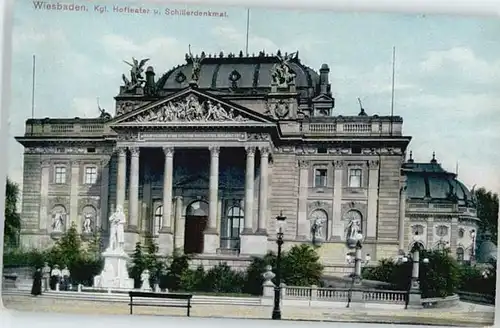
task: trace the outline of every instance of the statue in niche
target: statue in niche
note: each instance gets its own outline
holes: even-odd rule
[[[60,211],[56,211],[58,212],[53,213],[52,218],[52,226],[53,232],[61,233],[63,232],[65,217],[65,213]]]
[[[142,59],[140,62],[132,56],[132,63],[125,61],[123,61],[131,67],[130,72],[130,80],[122,73],[122,79],[127,89],[127,91],[131,91],[138,87],[140,87],[146,82],[142,75],[144,72],[144,66],[149,59]]]
[[[284,86],[286,87],[290,85],[295,79],[296,75],[290,65],[290,61],[298,56],[298,52],[295,52],[288,55],[282,56],[281,54],[277,54],[277,59],[278,57],[279,62],[273,66],[271,76],[273,84],[280,86]]]
[[[355,218],[352,218],[347,225],[346,230],[346,240],[355,240],[357,239],[357,235],[361,233],[361,223],[359,219]]]
[[[325,222],[327,222],[327,218],[326,213],[322,210],[315,210],[311,215],[312,225],[311,229],[313,234],[313,238],[316,239],[324,239],[324,234],[323,230]]]
[[[84,214],[83,229],[83,233],[87,234],[91,234],[93,231],[92,227],[93,217],[92,213],[86,213]]]

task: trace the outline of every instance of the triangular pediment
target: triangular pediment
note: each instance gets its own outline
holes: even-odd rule
[[[333,101],[333,98],[325,94],[321,94],[311,100],[314,102],[329,102]]]
[[[217,97],[206,92],[191,88],[187,88],[166,98],[149,103],[133,111],[116,118],[111,122],[111,126],[150,125],[185,125],[208,124],[274,124],[274,119],[253,111],[237,104],[227,101],[218,99]]]

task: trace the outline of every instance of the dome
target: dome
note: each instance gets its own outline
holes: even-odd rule
[[[411,162],[403,164],[402,170],[405,175],[407,179],[407,188],[406,190],[408,199],[423,199],[433,201],[449,201],[456,202],[460,205],[473,207],[473,198],[471,193],[463,183],[456,179],[456,174],[445,171],[437,162],[425,163],[415,163]]]
[[[260,94],[269,92],[271,85],[271,76],[274,65],[280,62],[278,57],[261,53],[256,56],[243,56],[241,52],[240,55],[230,54],[226,56],[220,55],[207,55],[201,62],[198,84],[198,88],[211,90],[220,93],[234,93],[231,89],[235,83],[239,92],[243,92],[248,91],[252,94]],[[296,88],[302,98],[313,98],[318,92],[320,79],[318,73],[301,63],[298,55],[288,63],[296,75],[295,82]],[[172,69],[164,74],[157,83],[158,89],[163,90],[165,92],[177,90],[188,87],[191,79],[192,63],[190,59],[186,57],[186,64],[181,65]]]

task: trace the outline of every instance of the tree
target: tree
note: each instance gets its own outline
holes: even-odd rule
[[[141,282],[140,278],[141,274],[146,267],[146,261],[145,256],[142,250],[142,246],[140,242],[137,242],[135,248],[134,252],[132,256],[132,265],[130,269],[129,270],[130,277],[134,279],[134,288],[140,288],[141,284]]]
[[[315,249],[311,246],[307,244],[300,244],[302,245],[293,246],[285,255],[283,259],[282,269],[282,276],[285,283],[292,286],[304,286],[319,285],[323,270],[323,266],[320,262],[320,258]]]
[[[21,220],[20,216],[17,212],[17,202],[19,198],[19,186],[14,182],[7,177],[6,187],[5,210],[4,244],[8,245],[17,245],[18,236],[21,226]]]
[[[476,202],[477,216],[480,220],[479,225],[479,229],[481,233],[488,232],[491,234],[491,241],[497,245],[498,210],[499,212],[499,198],[497,193],[493,193],[492,191],[488,191],[484,188],[480,188],[474,191],[473,191]]]

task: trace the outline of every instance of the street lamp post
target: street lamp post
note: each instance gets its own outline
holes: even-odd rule
[[[423,245],[420,236],[416,233],[413,238],[414,244],[409,255],[402,258],[402,262],[406,263],[410,260],[412,265],[411,280],[410,285],[408,289],[408,293],[405,304],[405,309],[407,309],[409,305],[420,307],[421,305],[421,297],[419,280],[420,258],[420,253],[423,249]],[[429,258],[424,258],[421,263],[428,264],[429,262]]]
[[[281,276],[280,272],[281,260],[281,254],[282,246],[284,242],[283,240],[284,234],[284,227],[286,218],[280,211],[280,215],[276,216],[277,224],[277,238],[276,242],[278,247],[277,251],[276,268],[276,283],[274,291],[274,305],[272,315],[272,320],[281,320],[280,300],[281,292]]]

